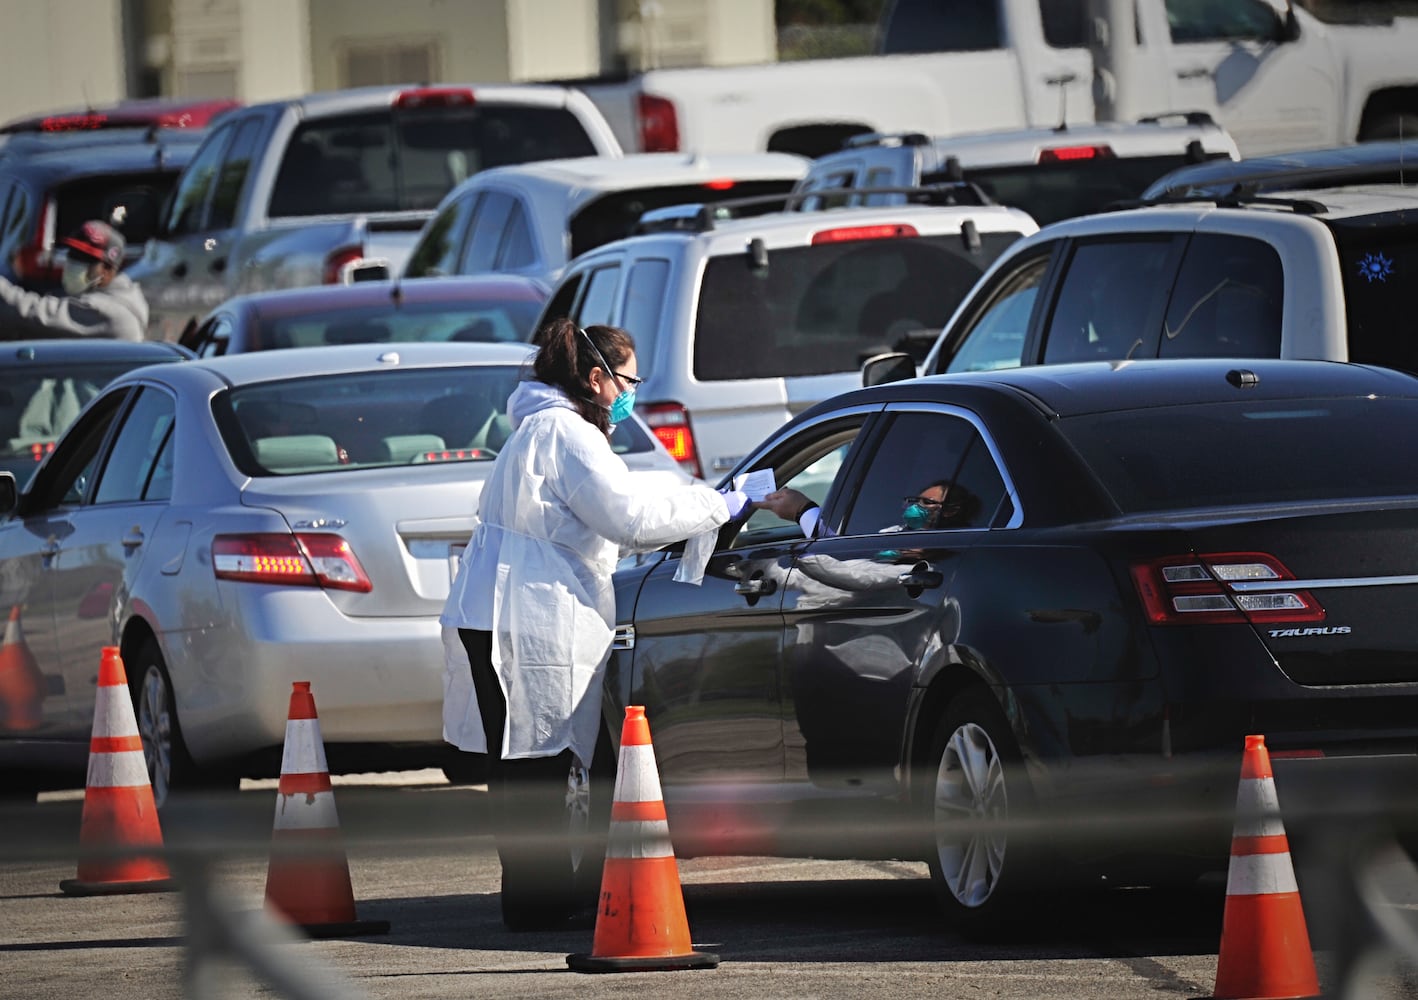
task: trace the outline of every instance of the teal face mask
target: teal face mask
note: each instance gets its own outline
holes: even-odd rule
[[[925,507],[918,503],[912,503],[905,508],[902,517],[903,526],[910,530],[924,530],[928,525],[931,518],[931,512]]]
[[[615,398],[609,410],[609,420],[612,425],[621,423],[628,419],[633,411],[636,397],[635,389],[631,388],[623,391]]]

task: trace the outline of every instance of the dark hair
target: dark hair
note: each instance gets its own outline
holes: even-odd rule
[[[593,399],[589,384],[591,369],[608,365],[618,369],[635,349],[633,337],[624,329],[603,325],[593,325],[581,330],[568,317],[549,321],[536,331],[531,342],[539,348],[533,363],[533,375],[539,381],[561,388],[571,399],[584,419],[609,434],[610,423],[608,411]]]

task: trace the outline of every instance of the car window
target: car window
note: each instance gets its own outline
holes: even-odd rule
[[[213,411],[233,462],[248,476],[331,474],[357,468],[449,462],[493,460],[512,430],[504,407],[522,372],[518,365],[461,365],[437,368],[308,376],[236,387],[213,399]]]
[[[347,344],[422,341],[447,341],[489,343],[523,341],[529,339],[540,303],[534,298],[467,298],[460,301],[437,301],[323,309],[296,315],[262,317],[261,322],[248,325],[246,351]]]
[[[466,197],[460,197],[441,211],[426,227],[406,266],[405,276],[412,278],[452,275],[456,273],[469,223],[474,214],[479,197],[476,193]]]
[[[791,180],[762,180],[758,181],[723,179],[700,184],[644,186],[606,193],[583,205],[567,223],[570,240],[570,257],[574,258],[604,244],[633,234],[642,214],[675,205],[710,204],[731,199],[741,199],[789,193],[795,183]],[[771,201],[759,206],[745,206],[735,210],[735,217],[745,217],[781,209],[783,204]]]
[[[1046,43],[1053,48],[1080,48],[1089,45],[1089,4],[1075,0],[1039,0],[1040,15]]]
[[[141,500],[152,475],[155,462],[172,428],[175,416],[174,402],[168,394],[150,387],[144,387],[139,392],[118,430],[99,479],[93,502],[97,504],[130,502]]]
[[[895,0],[882,42],[883,52],[890,53],[969,51],[994,49],[1002,46],[996,0]]]
[[[55,233],[73,232],[86,220],[97,219],[110,221],[121,230],[130,248],[135,248],[154,234],[153,227],[159,213],[161,204],[174,185],[177,177],[176,171],[169,170],[86,178],[66,184],[55,190]]]
[[[228,347],[233,327],[229,318],[223,316],[212,319],[198,336],[199,342],[196,352],[202,358],[216,357],[226,354]]]
[[[1224,41],[1241,39],[1272,40],[1277,37],[1278,23],[1275,9],[1263,0],[1166,0],[1166,9],[1171,37],[1174,42]]]
[[[513,271],[530,267],[537,263],[532,237],[526,211],[520,200],[514,200],[506,219],[502,237],[494,264],[494,269],[498,271]]]
[[[101,449],[111,424],[131,392],[126,389],[109,393],[100,398],[73,424],[52,456],[36,473],[30,484],[23,512],[25,514],[59,505],[77,505],[85,502],[92,496],[95,472]]]
[[[1189,241],[1166,313],[1159,350],[1160,357],[1280,357],[1284,270],[1279,255],[1270,245],[1257,239],[1221,234],[1196,234]]]
[[[193,159],[181,173],[166,224],[167,234],[176,235],[202,231],[205,226],[207,201],[226,147],[234,129],[232,125],[217,130],[207,138]]]
[[[953,356],[948,359],[944,372],[985,371],[1017,367],[1023,363],[1023,353],[1031,316],[1047,271],[1050,253],[1046,252],[1005,274],[989,295],[987,303],[968,329]]]
[[[978,435],[973,424],[959,416],[935,412],[905,412],[892,415],[883,436],[872,445],[871,456],[842,528],[842,534],[858,535],[942,527],[972,527],[988,522],[1004,491],[1001,486],[990,486],[990,497],[981,498],[972,494],[968,504],[951,488],[966,456]],[[927,524],[914,524],[906,511],[916,502],[911,497],[940,501],[929,505]],[[992,504],[987,511],[982,511],[983,501]]]
[[[584,273],[578,273],[567,278],[557,289],[553,294],[542,313],[543,323],[559,318],[572,316],[577,297],[585,278]]]
[[[1418,234],[1403,211],[1387,218],[1359,217],[1333,224],[1341,261],[1347,318],[1350,361],[1382,365],[1418,373],[1418,339],[1401,333],[1412,330],[1412,291],[1418,272]]]
[[[1047,363],[1118,359],[1155,356],[1163,306],[1170,284],[1170,261],[1173,250],[1172,237],[1084,241],[1072,249],[1046,329],[1043,360]]]
[[[622,266],[618,262],[609,266],[596,268],[588,275],[585,293],[577,307],[575,319],[582,327],[596,324],[608,324],[612,321],[615,298]]]
[[[854,416],[818,427],[767,457],[758,467],[773,468],[777,487],[796,489],[825,508],[847,462],[848,455],[865,421],[865,416]],[[801,537],[801,530],[796,523],[787,522],[766,510],[754,510],[736,533],[729,527],[729,547],[740,548],[756,545],[775,539]]]
[[[270,204],[273,217],[434,208],[455,185],[488,167],[558,157],[594,155],[597,150],[573,113],[566,109],[472,103],[464,105],[399,106],[393,109],[308,120],[296,129],[282,162]]]
[[[657,344],[657,337],[667,296],[670,261],[658,258],[647,258],[634,262],[629,271],[621,324],[635,339],[638,368],[643,378],[653,371]]]
[[[209,213],[207,229],[225,229],[233,225],[251,162],[256,153],[263,126],[262,120],[252,118],[243,123],[237,131],[221,165],[214,188]]]
[[[462,259],[458,266],[458,274],[475,274],[494,270],[496,253],[503,236],[504,229],[515,204],[512,196],[500,191],[485,191],[480,201],[473,221],[471,236]]]
[[[707,260],[700,289],[694,333],[693,360],[695,378],[705,381],[813,375],[856,371],[867,357],[892,350],[906,351],[922,362],[951,313],[987,267],[1019,234],[982,232],[980,251],[972,253],[959,236],[831,239],[767,252],[767,269],[748,266],[743,253],[723,254]]]

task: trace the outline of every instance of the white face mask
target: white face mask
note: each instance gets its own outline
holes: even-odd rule
[[[76,296],[84,293],[94,286],[96,279],[90,276],[91,265],[82,261],[70,260],[65,263],[61,278],[63,289],[67,294]]]

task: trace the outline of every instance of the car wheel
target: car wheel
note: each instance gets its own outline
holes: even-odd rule
[[[1033,798],[1019,753],[1003,715],[988,692],[978,688],[965,691],[950,702],[932,740],[931,754],[922,785],[923,804],[932,838],[928,861],[937,895],[946,914],[966,932],[987,933],[998,929],[1019,911],[1021,898],[1036,870],[1037,849],[1019,829],[1018,821],[1030,815]]]
[[[131,667],[131,681],[137,725],[156,805],[163,809],[174,791],[199,786],[199,772],[186,750],[178,721],[171,681],[156,642],[150,639],[141,646]]]

